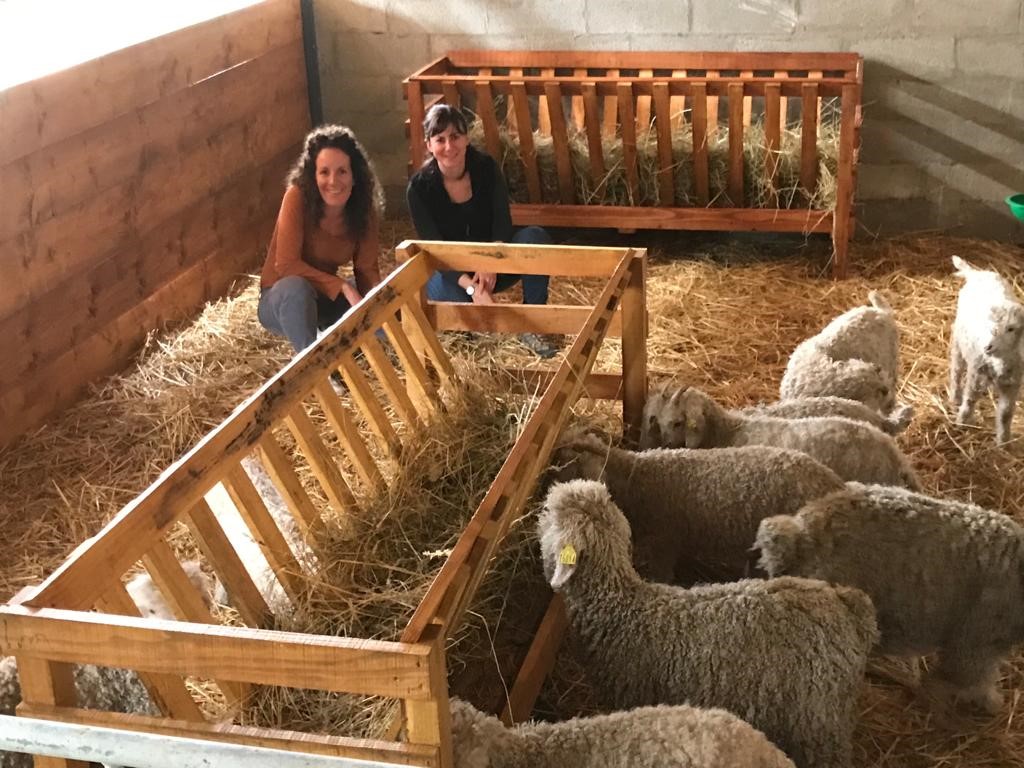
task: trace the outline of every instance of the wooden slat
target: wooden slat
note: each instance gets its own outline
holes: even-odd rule
[[[503,154],[498,123],[490,84],[485,79],[476,82],[477,102],[477,110],[483,126],[486,148],[489,155],[500,163]]]
[[[707,100],[707,129],[708,135],[713,135],[717,132],[718,124],[719,96],[709,96]],[[708,70],[706,76],[710,86],[720,76],[718,71]]]
[[[449,383],[454,375],[454,369],[446,353],[437,338],[434,330],[425,316],[422,306],[415,302],[410,302],[403,308],[403,321],[407,314],[411,321],[407,327],[411,331],[410,336],[416,336],[421,343],[429,353],[429,359],[440,374],[443,381]]]
[[[291,462],[275,438],[272,431],[267,431],[258,442],[257,449],[263,467],[286,504],[289,510],[307,537],[321,525],[322,519],[318,509],[306,492]]]
[[[698,206],[708,206],[710,198],[709,158],[707,123],[707,100],[705,84],[694,84],[691,99],[694,182]]]
[[[752,102],[752,96],[745,96],[743,99],[743,124],[745,128],[749,127],[751,124]],[[740,73],[741,77],[745,79],[753,77],[753,71],[749,70],[745,70]]]
[[[138,676],[157,708],[165,713],[182,720],[202,722],[204,718],[201,711],[187,690],[182,676],[157,672],[144,673],[139,671]],[[122,583],[119,581],[109,587],[97,604],[97,608],[105,613],[128,617],[156,624],[156,619],[140,619],[137,607]],[[105,666],[123,666],[129,668],[137,668],[127,660],[130,655],[116,638],[108,639],[116,660],[104,662],[92,662]],[[69,647],[67,640],[68,635],[63,635],[64,648],[74,655],[74,647],[86,640],[76,635],[76,642]],[[38,654],[33,646],[32,654],[52,658],[49,654]],[[6,624],[6,616],[0,616],[0,627]],[[104,616],[103,620],[112,621],[112,616]],[[177,622],[158,621],[164,625]],[[72,659],[59,658],[60,662]],[[212,679],[215,674],[205,675]],[[37,642],[46,642],[41,637]]]
[[[813,80],[821,81],[824,80],[824,73],[820,70],[812,70],[808,72],[808,77]],[[821,115],[822,103],[819,97],[816,110],[816,120],[819,125],[821,124]],[[819,96],[826,95],[821,92],[819,87]]]
[[[205,500],[201,500],[188,514],[186,521],[201,550],[214,569],[243,621],[254,628],[271,626],[272,614],[266,602],[253,581],[230,541],[219,524],[213,511]]]
[[[179,619],[195,623],[210,624],[216,623],[205,600],[213,597],[201,595],[182,567],[173,551],[165,541],[159,541],[143,558],[144,565],[166,601]],[[223,693],[229,710],[240,703],[245,694],[244,688],[230,681],[214,680]]]
[[[298,7],[290,2],[261,4],[122,49],[80,65],[13,87],[5,92],[0,107],[0,165],[87,130],[255,57],[268,50],[293,41],[301,44],[301,27]]]
[[[585,246],[544,246],[508,243],[484,243],[437,241],[406,241],[417,245],[429,254],[432,269],[471,271],[478,269],[501,273],[540,274],[555,276],[606,277],[621,258],[621,248]],[[549,257],[553,252],[558,254],[557,260]]]
[[[551,600],[531,643],[529,650],[520,668],[504,709],[500,717],[507,726],[527,721],[530,717],[532,710],[546,677],[554,667],[556,655],[561,645],[568,623],[563,600],[560,595],[554,595]]]
[[[371,335],[364,340],[361,348],[395,410],[407,426],[415,428],[422,425],[418,413],[407,392],[404,384],[375,336]]]
[[[582,95],[575,95],[571,97],[571,118],[576,130],[583,130],[586,123],[586,119]],[[574,77],[585,77],[588,71],[584,68],[578,68],[574,70]]]
[[[546,85],[545,99],[541,101],[547,105],[549,132],[552,138],[555,157],[560,199],[563,204],[575,204],[575,185],[573,181],[570,152],[566,122],[563,110],[561,89],[557,82],[551,82]]]
[[[546,227],[590,227],[678,230],[693,230],[828,233],[832,230],[831,213],[827,211],[799,209],[786,210],[722,207],[681,207],[677,208],[620,206],[567,206],[556,204],[534,206],[518,204],[512,206],[513,222],[519,224],[533,224]]]
[[[170,736],[185,736],[217,742],[284,749],[294,752],[337,756],[414,766],[436,766],[436,750],[401,742],[361,739],[238,725],[227,723],[185,723],[170,719],[63,707],[27,706],[18,713],[33,718],[117,728],[130,731]]]
[[[295,600],[303,593],[305,586],[301,567],[276,521],[270,513],[251,480],[239,464],[230,470],[222,482],[231,499],[278,580],[290,598]]]
[[[551,109],[551,105],[546,99],[538,99],[538,132],[543,135],[551,135],[552,128],[550,115]],[[546,78],[553,78],[555,73],[553,68],[542,68],[540,75]],[[561,107],[559,104],[559,109],[561,112]]]
[[[406,373],[407,388],[411,390],[410,396],[416,405],[423,420],[427,421],[433,416],[439,399],[437,390],[413,345],[401,324],[394,319],[388,319],[383,327]]]
[[[436,326],[448,330],[460,330],[499,333],[511,333],[528,332],[574,335],[582,328],[590,312],[590,307],[562,305],[531,305],[513,304],[477,305],[466,303],[441,303],[428,306],[428,311]],[[617,314],[612,320],[608,332],[609,336],[616,337],[621,334],[621,320]]]
[[[420,700],[431,696],[427,667],[430,648],[424,645],[213,625],[203,625],[54,609],[32,609],[19,606],[0,607],[0,630],[5,638],[5,646],[17,654],[57,661],[126,667],[154,675],[212,678],[219,676],[233,681]]]
[[[379,492],[384,489],[384,479],[347,409],[329,384],[322,382],[316,385],[314,393],[334,433],[362,479],[369,487]]]
[[[673,132],[677,130],[682,130],[685,121],[686,95],[677,95],[670,98],[670,110],[672,114],[672,126]],[[675,68],[672,72],[672,78],[683,78],[686,74],[685,70]]]
[[[602,130],[598,99],[595,85],[591,83],[584,84],[583,98],[588,146],[590,171],[594,198],[599,200],[606,182],[606,173],[603,153]]]
[[[784,97],[780,97],[779,126],[780,133],[785,132],[788,120],[788,100]],[[788,71],[782,70],[776,70],[774,75],[781,80],[788,79],[790,76]]]
[[[808,198],[813,197],[817,185],[818,173],[817,145],[818,133],[818,122],[820,103],[816,85],[812,83],[806,83],[803,87],[803,93],[801,105],[801,138],[800,183]]]
[[[73,670],[70,664],[60,664],[32,657],[19,655],[16,659],[23,703],[17,708],[19,713],[29,706],[50,706],[65,707],[77,705]],[[34,759],[34,768],[90,768],[91,763],[83,761],[75,761],[46,756],[36,755]]]
[[[776,179],[781,145],[780,122],[780,103],[779,86],[766,86],[764,130],[765,134],[765,177],[768,181],[771,191],[766,207],[775,208],[779,207],[779,200],[776,191]]]
[[[617,98],[617,94],[607,95],[604,99],[603,112],[602,135],[613,138],[616,134],[616,123],[619,111]],[[619,74],[618,69],[610,69],[605,72],[605,77],[618,79]]]
[[[729,90],[729,122],[728,126],[729,158],[727,192],[733,206],[744,207],[744,150],[743,141],[744,129],[742,117],[743,103],[743,84],[731,84]]]
[[[505,122],[506,120],[506,127],[510,134],[514,136],[518,135],[517,115],[518,111],[516,104],[517,98],[510,85],[507,93]],[[516,78],[522,77],[523,69],[514,67],[509,69],[509,76]],[[494,82],[493,76],[489,81]]]
[[[657,172],[660,206],[675,206],[674,171],[674,160],[672,146],[672,133],[670,99],[667,85],[661,84],[655,87],[653,101],[657,141],[658,161],[658,168]]]
[[[648,67],[656,69],[750,69],[759,70],[776,69],[805,70],[812,69],[843,70],[852,76],[861,58],[859,54],[839,52],[814,52],[670,51],[616,51],[554,50],[532,51],[484,49],[457,49],[446,54],[453,67],[474,67],[483,66],[498,67],[521,66],[527,63],[531,66],[563,68],[587,67],[592,68],[609,67],[638,69]]]
[[[635,122],[633,111],[633,99],[632,82],[619,83],[618,92],[618,99],[620,118],[623,155],[623,162],[628,186],[632,205],[640,206],[640,197],[639,174],[637,160]]]
[[[335,464],[328,450],[302,405],[298,404],[285,416],[284,421],[306,459],[313,474],[321,486],[332,508],[340,515],[358,510],[358,505],[351,490]]]
[[[638,95],[636,99],[636,130],[639,135],[651,129],[651,118],[652,100],[650,96],[644,95]],[[643,69],[639,71],[639,78],[649,78],[653,77],[653,70],[649,69]]]
[[[542,198],[538,163],[534,143],[528,101],[524,85],[521,81],[512,83],[512,89],[514,100],[516,122],[518,129],[520,155],[524,165],[529,198],[531,202],[540,202]]]
[[[834,251],[833,274],[837,279],[845,278],[848,270],[847,256],[849,241],[851,234],[851,218],[853,211],[854,185],[854,170],[860,100],[860,87],[856,85],[845,86],[841,103],[838,168],[837,173],[837,197],[833,220],[833,245]]]
[[[400,449],[400,443],[392,424],[361,370],[350,356],[346,356],[340,363],[339,368],[355,404],[389,455],[397,456]]]

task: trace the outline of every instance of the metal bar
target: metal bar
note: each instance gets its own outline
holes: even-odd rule
[[[129,765],[135,768],[208,768],[212,765],[222,768],[251,768],[255,765],[272,765],[276,768],[403,768],[402,764],[314,754],[164,735],[157,735],[96,726],[0,715],[0,749],[62,758],[99,762],[109,765]]]

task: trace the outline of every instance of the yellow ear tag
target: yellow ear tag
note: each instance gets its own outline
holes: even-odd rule
[[[559,553],[559,563],[563,565],[576,565],[577,553],[575,549],[572,545],[565,545]]]

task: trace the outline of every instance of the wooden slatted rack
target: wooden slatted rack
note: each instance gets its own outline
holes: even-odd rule
[[[428,107],[439,101],[472,107],[482,123],[486,151],[501,159],[501,127],[517,137],[529,200],[511,206],[515,224],[566,227],[606,227],[624,230],[657,229],[831,233],[834,252],[833,273],[840,278],[848,271],[848,243],[855,223],[853,206],[861,119],[862,57],[854,53],[610,52],[458,50],[432,62],[404,80],[409,116],[410,170],[420,167],[426,155],[421,122]],[[834,210],[778,207],[778,200],[768,200],[769,207],[748,207],[744,200],[744,132],[751,125],[753,100],[764,111],[765,159],[770,179],[776,178],[781,132],[788,128],[801,130],[800,179],[804,192],[813,194],[818,176],[817,142],[823,100],[836,100],[839,114],[838,188]],[[637,151],[637,134],[652,130],[657,144],[658,206],[591,205],[577,199],[568,143],[570,129],[587,138],[591,188],[599,190],[608,170],[601,137],[620,136],[626,182],[633,200],[640,199]],[[695,207],[676,206],[673,191],[672,130],[691,122]],[[711,206],[708,143],[720,128],[720,99],[727,107],[723,116],[728,137],[728,207]],[[558,201],[544,201],[534,134],[552,137]]]
[[[645,251],[631,249],[406,242],[398,247],[399,266],[350,313],[274,377],[128,505],[97,536],[85,542],[40,586],[25,589],[0,610],[0,651],[17,657],[24,699],[18,715],[43,720],[406,765],[446,767],[452,765],[444,642],[457,628],[510,524],[522,513],[573,403],[583,394],[621,398],[627,434],[637,435],[646,389]],[[576,334],[557,369],[535,373],[548,384],[520,436],[398,642],[271,631],[275,603],[264,598],[206,497],[214,490],[228,493],[288,597],[298,593],[307,563],[297,557],[240,462],[255,450],[300,528],[308,530],[322,523],[320,513],[301,483],[281,437],[288,432],[334,510],[343,514],[356,506],[355,483],[379,489],[387,480],[379,462],[400,448],[400,435],[416,423],[430,419],[438,403],[438,384],[457,376],[436,332],[451,327],[485,330],[537,330]],[[392,731],[397,738],[373,741],[208,722],[185,685],[188,677],[214,681],[230,706],[254,683],[388,697],[401,700],[402,719]],[[464,306],[426,303],[424,286],[435,269],[465,269],[601,277],[606,283],[593,307]],[[134,669],[164,716],[127,715],[79,707],[72,678],[76,663]],[[186,523],[209,565],[222,581],[245,626],[218,625],[167,540],[177,523]],[[546,670],[553,638],[559,635],[559,613],[554,602],[512,693],[517,713],[529,712]],[[143,619],[122,580],[140,564],[152,577],[179,621]],[[592,366],[606,336],[622,336],[622,372],[591,376]],[[342,373],[370,435],[359,434],[356,418],[328,385],[333,371]],[[309,413],[318,413],[351,462],[342,467],[334,461]],[[57,757],[37,757],[39,768],[66,768],[74,761]],[[385,353],[376,334],[384,329],[398,363]],[[361,351],[373,375],[354,362]]]

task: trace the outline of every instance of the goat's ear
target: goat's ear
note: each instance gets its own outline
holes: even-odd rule
[[[673,405],[678,404],[688,390],[688,388],[684,386],[685,387],[680,387],[675,390],[669,399],[669,403]]]
[[[575,571],[579,552],[572,544],[565,544],[560,551],[556,559],[555,568],[550,583],[552,588],[556,590],[562,587],[571,578]]]

